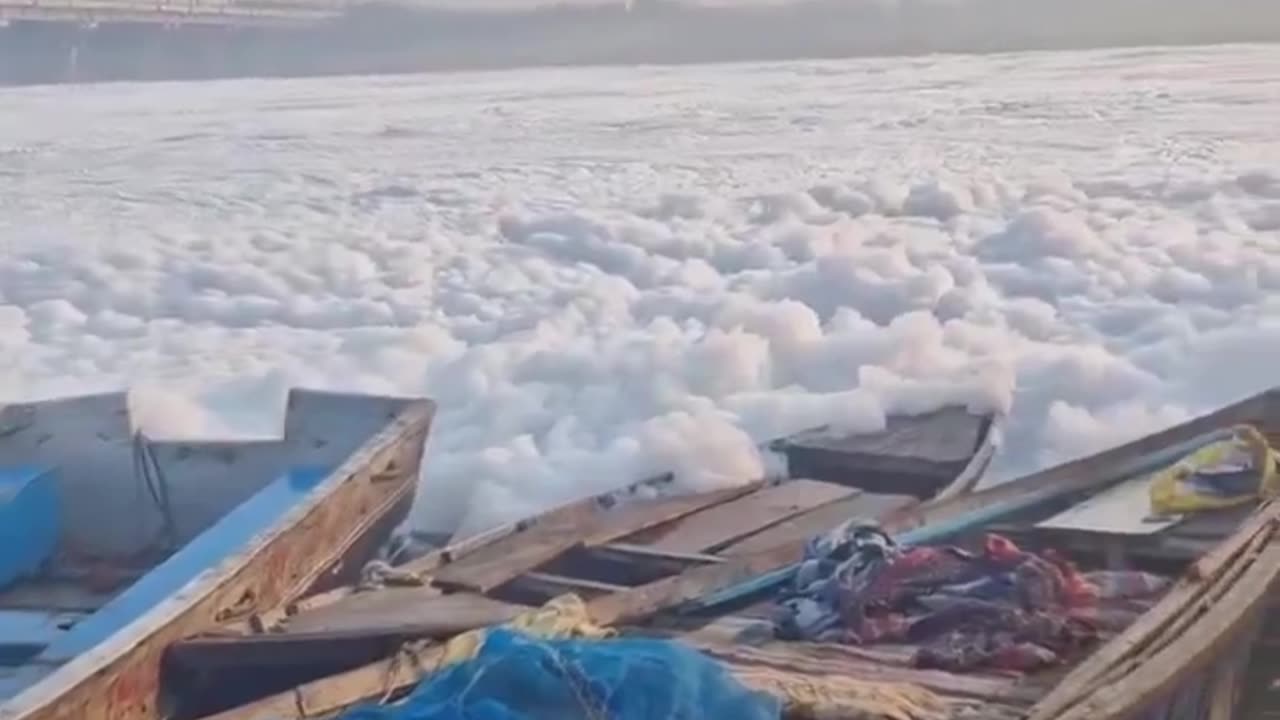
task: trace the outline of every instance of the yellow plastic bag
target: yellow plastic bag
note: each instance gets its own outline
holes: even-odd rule
[[[1206,444],[1193,452],[1174,465],[1154,475],[1149,490],[1152,513],[1159,516],[1173,515],[1238,506],[1262,499],[1273,499],[1280,491],[1280,475],[1276,468],[1278,454],[1269,447],[1265,437],[1254,426],[1243,425],[1233,428],[1231,437]]]

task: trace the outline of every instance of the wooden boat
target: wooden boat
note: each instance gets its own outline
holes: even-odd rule
[[[1016,718],[1031,720],[1218,720],[1280,717],[1280,626],[1270,596],[1280,576],[1280,501],[1263,499],[1240,506],[1160,518],[1151,516],[1148,494],[1153,478],[1205,444],[1226,437],[1243,425],[1258,429],[1273,449],[1280,448],[1280,390],[1272,390],[1167,430],[988,490],[899,512],[883,524],[912,546],[940,542],[974,548],[986,532],[999,532],[1027,548],[1054,547],[1092,569],[1132,569],[1165,575],[1175,582],[1130,625],[1063,668],[1016,677],[993,674],[961,674],[905,668],[902,654],[866,652],[818,643],[769,642],[765,648],[744,648],[733,643],[734,632],[752,620],[752,601],[784,581],[791,565],[737,583],[719,578],[683,579],[698,586],[701,594],[682,608],[715,618],[683,638],[733,667],[779,664],[807,672],[891,679],[928,688],[947,700],[957,717]],[[797,557],[800,548],[778,548],[773,560]]]
[[[825,503],[807,498],[820,487],[796,483],[792,516],[761,529],[756,502],[789,487],[758,488],[745,495],[707,495],[646,505],[655,513],[638,522],[641,505],[623,505],[610,524],[592,521],[601,510],[579,504],[549,513],[538,521],[425,557],[414,566],[429,575],[423,585],[367,594],[348,594],[304,606],[274,635],[188,640],[173,649],[195,667],[233,665],[276,644],[282,666],[295,662],[291,644],[317,651],[329,642],[340,648],[381,636],[387,643],[342,672],[311,680],[216,714],[216,720],[330,717],[352,704],[389,698],[438,666],[441,638],[470,627],[500,622],[531,603],[566,590],[584,595],[592,620],[637,632],[675,636],[722,662],[742,678],[758,678],[760,670],[804,684],[842,677],[923,687],[943,701],[948,713],[929,717],[1019,718],[1034,720],[1217,720],[1277,717],[1278,639],[1270,594],[1280,576],[1280,501],[1264,500],[1239,507],[1190,514],[1176,522],[1149,522],[1134,495],[1143,496],[1151,475],[1243,423],[1262,430],[1274,448],[1280,440],[1280,391],[1270,391],[1156,434],[989,489],[896,508],[888,500],[866,513],[858,505],[865,493]],[[855,647],[812,642],[744,641],[740,630],[757,623],[772,594],[789,580],[809,534],[851,516],[875,517],[903,543],[967,543],[985,531],[999,531],[1028,546],[1054,545],[1088,567],[1127,567],[1170,575],[1172,583],[1134,622],[1057,670],[1019,675],[912,668],[900,648]],[[737,525],[703,521],[730,508]],[[470,614],[445,617],[449,605],[469,608]],[[436,608],[413,616],[405,607]],[[376,623],[364,610],[389,620]]]
[[[162,657],[169,644],[206,628],[352,581],[407,513],[414,497],[424,443],[435,408],[429,400],[294,391],[289,394],[282,436],[274,439],[204,442],[150,440],[132,427],[128,395],[118,393],[0,406],[0,718],[7,720],[151,720],[168,714],[159,692]]]
[[[1000,436],[999,418],[950,407],[920,416],[891,416],[882,432],[847,437],[817,429],[770,444],[787,458],[788,478],[745,482],[737,487],[691,495],[664,493],[671,476],[650,479],[440,548],[399,568],[400,586],[364,593],[348,587],[306,598],[250,623],[233,625],[176,643],[170,650],[166,689],[182,701],[177,717],[199,717],[222,711],[220,718],[313,718],[386,691],[389,671],[382,661],[406,643],[429,643],[466,629],[499,621],[568,591],[605,605],[613,598],[634,599],[611,610],[613,620],[643,615],[638,611],[648,598],[656,609],[668,602],[686,570],[732,568],[766,549],[800,540],[850,516],[881,518],[930,498],[964,496],[982,476]],[[315,686],[316,698],[305,681],[345,672]]]
[[[799,686],[841,677],[922,687],[943,701],[948,713],[930,717],[1021,718],[1032,720],[1216,720],[1275,717],[1277,650],[1269,595],[1280,575],[1280,501],[1266,500],[1241,507],[1195,513],[1175,522],[1149,522],[1132,500],[1156,472],[1171,465],[1196,448],[1244,423],[1262,430],[1274,447],[1280,438],[1280,393],[1273,390],[1154,435],[996,487],[888,512],[881,525],[909,544],[964,543],[985,531],[998,530],[1028,545],[1052,544],[1093,567],[1121,566],[1171,574],[1177,579],[1136,621],[1059,670],[1016,676],[992,673],[957,673],[911,667],[901,649],[779,641],[745,642],[739,630],[759,622],[759,611],[793,570],[806,536],[787,520],[742,540],[743,524],[734,527],[732,541],[709,552],[680,554],[660,548],[672,538],[709,537],[713,526],[695,520],[722,511],[726,498],[693,500],[699,509],[636,532],[624,522],[622,538],[568,510],[553,514],[559,533],[525,529],[526,540],[546,539],[551,545],[491,537],[478,548],[432,556],[432,584],[399,592],[415,594],[416,604],[463,602],[474,614],[452,624],[435,619],[434,633],[440,637],[481,622],[482,609],[495,623],[521,608],[507,591],[535,592],[532,601],[567,589],[586,595],[591,619],[643,633],[674,635],[720,661],[741,677],[754,682],[766,668],[774,686],[790,677]],[[386,698],[436,667],[442,650],[429,639],[400,644],[405,636],[393,638],[401,652],[226,711],[217,720],[326,717],[354,703]],[[347,597],[351,605],[398,607],[401,599],[377,593]],[[336,603],[328,607],[336,636],[343,622],[363,633],[364,629]],[[265,643],[239,637],[220,649],[261,647]],[[687,568],[655,579],[655,561]],[[214,656],[198,643],[178,646],[196,658]],[[573,541],[549,541],[576,527]],[[528,552],[543,563],[531,571]],[[795,517],[812,518],[822,513],[810,509]]]

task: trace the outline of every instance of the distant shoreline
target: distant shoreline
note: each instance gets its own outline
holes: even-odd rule
[[[571,7],[518,11],[413,10],[388,6],[366,7],[339,20],[305,28],[283,29],[199,27],[166,28],[142,24],[101,24],[94,29],[59,23],[14,22],[0,29],[0,86],[81,82],[219,79],[243,77],[298,77],[498,70],[576,66],[672,65],[960,54],[981,54],[1080,49],[1270,43],[1280,41],[1280,4],[1270,0],[1073,0],[1068,8],[1056,0],[968,0],[969,5],[902,5],[892,12],[819,1],[786,8],[661,8],[629,13],[618,7]]]

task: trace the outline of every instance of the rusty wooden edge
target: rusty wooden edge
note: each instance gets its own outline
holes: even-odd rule
[[[365,469],[374,457],[391,452],[408,437],[418,435],[425,439],[436,408],[434,401],[426,398],[407,399],[393,419],[355,451],[302,501],[269,528],[250,541],[247,548],[198,575],[176,593],[96,646],[58,668],[0,706],[0,718],[25,718],[57,703],[65,693],[87,681],[147,641],[224,584],[233,581],[240,570],[325,504],[334,493]],[[332,557],[322,565],[329,566],[334,561]],[[290,398],[299,392],[291,389]]]
[[[394,491],[388,494],[375,510],[369,512],[361,522],[353,526],[351,530],[335,547],[337,551],[331,561],[313,568],[312,572],[300,579],[290,596],[285,598],[273,608],[260,608],[260,612],[271,612],[284,607],[302,597],[322,576],[331,571],[333,563],[342,559],[350,548],[379,523],[384,516],[399,504],[405,502],[407,496],[415,492],[420,472],[419,461],[415,458],[411,465],[405,468],[405,481],[397,485]]]

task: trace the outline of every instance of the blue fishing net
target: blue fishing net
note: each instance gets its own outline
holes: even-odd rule
[[[675,642],[643,639],[577,640],[543,640],[502,628],[492,629],[475,658],[443,670],[420,684],[404,702],[391,706],[364,706],[348,712],[343,720],[691,720],[780,720],[780,702],[766,694],[749,690],[712,659]]]

